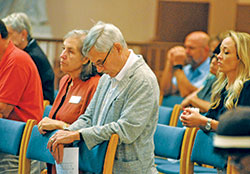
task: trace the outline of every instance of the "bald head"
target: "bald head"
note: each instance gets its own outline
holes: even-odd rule
[[[196,68],[205,61],[209,55],[209,45],[208,47],[209,38],[208,34],[202,31],[194,31],[186,36],[184,44],[187,56],[188,56],[190,62],[189,62],[192,66],[194,70]]]
[[[205,47],[208,46],[209,39],[210,39],[207,33],[206,33],[202,31],[195,31],[187,35],[185,40],[191,40],[195,42],[201,46]]]

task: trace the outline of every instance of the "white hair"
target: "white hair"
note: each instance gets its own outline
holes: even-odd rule
[[[91,28],[89,32],[84,41],[84,45],[82,51],[82,52],[84,55],[88,55],[88,53],[93,46],[94,46],[97,51],[101,52],[105,52],[109,50],[113,45],[115,43],[119,43],[121,44],[123,48],[127,48],[127,45],[121,32],[117,27],[112,24],[110,24],[99,21],[98,23]]]
[[[26,30],[29,36],[31,36],[31,25],[30,21],[28,17],[25,13],[20,12],[18,13],[13,13],[10,15],[9,15],[3,19],[2,19],[6,26],[10,26],[11,28],[19,33],[24,30]]]

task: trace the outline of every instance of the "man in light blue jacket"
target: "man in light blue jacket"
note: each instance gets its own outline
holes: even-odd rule
[[[159,88],[156,77],[141,56],[136,55],[132,50],[129,50],[120,30],[112,24],[107,24],[99,21],[89,32],[84,41],[84,46],[82,52],[96,65],[98,72],[103,72],[104,74],[101,78],[93,98],[84,114],[67,129],[71,131],[58,131],[55,135],[51,137],[48,143],[48,147],[55,151],[59,144],[67,144],[80,139],[84,140],[88,148],[91,149],[96,145],[110,139],[111,135],[115,133],[119,135],[119,142],[116,153],[114,164],[113,173],[122,174],[152,174],[157,173],[154,163],[154,148],[153,137],[156,127],[158,119],[159,95]],[[53,154],[59,163],[63,160],[57,155]],[[59,154],[63,153],[59,149]]]

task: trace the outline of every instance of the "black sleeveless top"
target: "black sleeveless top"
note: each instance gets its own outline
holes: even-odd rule
[[[225,88],[222,90],[220,103],[218,107],[214,109],[210,108],[208,112],[204,115],[206,116],[213,119],[218,120],[221,114],[222,114],[227,111],[227,109],[224,104],[225,102],[224,100],[228,93],[228,92]],[[244,83],[238,102],[238,105],[236,106],[250,106],[250,80],[249,80]]]

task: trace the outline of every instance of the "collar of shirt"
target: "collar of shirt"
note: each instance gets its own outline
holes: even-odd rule
[[[196,71],[200,72],[200,74],[206,73],[207,72],[207,68],[209,68],[210,62],[210,57],[209,57],[198,67],[197,67]]]
[[[209,73],[210,57],[208,57],[201,65],[194,70],[193,70],[191,65],[189,64],[183,67],[183,70],[187,78],[192,84],[198,88],[202,85],[206,78],[208,73]],[[177,85],[177,82],[175,76],[172,81],[173,84],[176,85]]]
[[[125,75],[131,66],[138,60],[139,60],[139,57],[132,51],[134,50],[129,49],[130,53],[130,54],[125,64],[121,70],[114,78],[115,80],[119,81],[123,80],[122,79]]]

